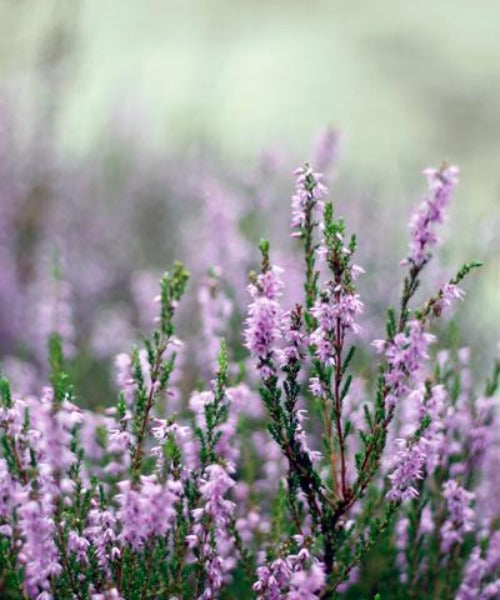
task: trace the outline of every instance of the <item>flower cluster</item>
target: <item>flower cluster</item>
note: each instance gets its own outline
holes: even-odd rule
[[[425,438],[421,438],[416,442],[412,444],[403,439],[397,440],[400,446],[400,448],[395,458],[396,465],[394,471],[389,477],[391,481],[391,489],[388,495],[389,499],[395,501],[402,501],[416,497],[419,493],[414,486],[417,480],[423,479],[423,471],[427,456],[427,449],[428,443]]]
[[[281,271],[279,267],[274,266],[267,269],[255,278],[255,280],[247,287],[252,298],[252,302],[249,306],[245,332],[245,344],[252,355],[258,359],[258,367],[264,373],[269,373],[268,363],[272,359],[275,348],[281,337],[282,310],[279,303],[283,288],[283,284],[280,278]]]
[[[453,480],[447,480],[443,486],[443,496],[445,500],[448,516],[443,525],[441,530],[442,548],[444,552],[448,552],[453,545],[462,543],[464,534],[474,530],[474,512],[470,505],[474,498],[474,494],[466,490]]]
[[[425,331],[422,323],[418,320],[412,320],[407,324],[406,331],[399,332],[390,340],[377,340],[373,342],[378,352],[384,352],[389,366],[385,377],[385,381],[389,392],[386,399],[388,407],[392,408],[401,397],[410,390],[408,380],[418,375],[422,368],[425,361],[428,357],[428,346],[435,341],[435,336]]]
[[[416,267],[421,268],[429,259],[431,251],[438,241],[435,231],[435,227],[443,222],[445,211],[449,203],[452,193],[458,182],[458,168],[446,165],[439,169],[426,169],[424,173],[428,180],[429,190],[427,196],[412,217],[410,224],[411,240],[408,261]]]
[[[325,576],[323,565],[311,559],[310,551],[303,547],[295,554],[291,554],[275,560],[268,566],[262,566],[257,569],[258,581],[253,585],[253,589],[257,594],[257,600],[278,600],[282,598],[289,600],[313,600],[318,597],[318,593],[324,588]],[[302,536],[296,536],[300,542]]]
[[[316,207],[320,213],[323,207],[322,199],[326,196],[328,191],[322,180],[322,175],[313,171],[310,165],[306,165],[297,169],[294,173],[296,177],[295,184],[295,193],[292,199],[292,228],[301,228],[306,226],[306,221],[311,218],[311,210]]]
[[[84,409],[87,389],[69,375],[78,369],[65,352],[67,330],[57,322],[50,334],[47,385],[36,393],[13,389],[3,374],[0,378],[0,596],[9,600],[106,600],[254,598],[262,600],[305,600],[339,598],[373,598],[374,588],[384,598],[494,599],[499,595],[500,539],[498,531],[498,401],[500,366],[495,364],[492,376],[479,391],[469,350],[430,350],[439,345],[438,317],[464,294],[459,285],[478,263],[469,263],[422,304],[414,296],[457,177],[453,167],[427,171],[431,191],[411,222],[411,251],[398,309],[389,308],[384,339],[375,342],[375,354],[358,322],[365,306],[357,287],[356,240],[329,200],[322,176],[307,165],[296,171],[292,226],[304,253],[295,271],[303,270],[303,296],[283,292],[285,275],[271,260],[270,243],[261,241],[261,271],[251,273],[246,321],[219,268],[201,280],[198,297],[201,308],[200,330],[193,345],[183,346],[177,336],[177,316],[188,281],[187,271],[178,263],[161,279],[154,330],[139,347],[115,357],[117,398],[102,409]],[[320,148],[324,167],[332,163],[334,139],[330,136]],[[243,342],[236,325],[243,322]]]
[[[234,551],[232,538],[229,531],[229,527],[232,521],[235,506],[233,502],[225,498],[229,490],[233,487],[235,482],[229,475],[224,467],[218,464],[213,464],[206,468],[207,475],[200,483],[199,490],[203,503],[203,507],[195,509],[193,513],[195,523],[187,540],[191,547],[197,549],[197,558],[205,569],[206,579],[203,591],[200,595],[200,599],[207,600],[216,598],[223,584],[225,574],[229,572],[234,568],[235,560],[230,556]]]
[[[337,337],[349,330],[358,333],[360,329],[356,321],[358,315],[362,312],[363,306],[358,294],[338,293],[327,289],[319,298],[311,311],[312,315],[316,318],[318,326],[311,336],[311,343],[315,345],[318,358],[326,364],[333,364]]]
[[[470,556],[465,569],[464,577],[457,594],[455,600],[491,600],[500,594],[500,578],[497,574],[500,567],[500,535],[497,531],[491,538],[488,549],[485,556],[482,556],[481,547],[475,547]]]

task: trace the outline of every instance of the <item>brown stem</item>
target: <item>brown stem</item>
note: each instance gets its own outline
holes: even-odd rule
[[[416,290],[415,286],[419,275],[426,263],[425,261],[422,265],[418,266],[412,265],[408,278],[404,281],[406,282],[403,290],[403,294],[401,299],[399,323],[398,324],[398,332],[402,332],[406,324],[407,318],[406,314],[409,302]]]
[[[116,585],[117,591],[121,594],[122,577],[123,571],[123,564],[124,552],[123,548],[121,549],[117,573],[117,581]]]
[[[151,373],[151,383],[143,419],[141,425],[134,454],[132,469],[133,478],[135,481],[142,463],[142,449],[145,437],[146,429],[149,419],[149,414],[154,404],[155,389],[159,374],[162,358],[166,348],[166,343],[162,343],[158,348],[154,367]]]
[[[314,225],[313,220],[313,207],[314,205],[311,198],[307,205],[305,216],[304,233],[305,231],[305,246],[306,278],[306,308],[309,313],[312,307],[313,307],[315,299],[315,288],[314,284],[315,270],[314,241],[313,234]]]
[[[323,396],[323,416],[330,456],[330,466],[333,491],[334,495],[338,497],[338,484],[337,480],[336,457],[331,416],[326,396]]]
[[[340,467],[341,487],[342,497],[345,498],[347,493],[346,480],[345,440],[344,439],[341,417],[342,406],[341,403],[341,397],[342,367],[342,355],[343,345],[342,326],[340,318],[337,318],[336,327],[336,343],[335,366],[335,384],[334,388],[335,410],[335,417],[338,440],[339,441],[341,468]]]

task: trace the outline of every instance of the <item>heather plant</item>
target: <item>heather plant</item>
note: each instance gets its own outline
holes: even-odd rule
[[[192,350],[184,351],[176,333],[176,317],[188,284],[188,271],[179,263],[161,279],[156,327],[140,346],[117,358],[118,400],[103,412],[84,410],[70,376],[61,332],[49,335],[50,381],[40,396],[17,393],[4,376],[0,381],[1,400],[0,589],[2,598],[104,600],[160,598],[179,599],[242,598],[274,599],[343,598],[408,598],[492,599],[500,596],[500,546],[496,458],[498,450],[498,363],[482,389],[474,374],[473,359],[467,349],[438,348],[434,323],[463,296],[462,282],[480,263],[468,262],[422,303],[415,296],[438,240],[437,233],[458,181],[458,169],[448,165],[425,171],[429,189],[410,222],[410,241],[399,307],[388,309],[384,337],[368,345],[363,324],[364,305],[356,286],[364,271],[356,262],[357,240],[330,201],[323,176],[307,165],[296,170],[290,235],[302,249],[303,293],[297,300],[287,288],[287,275],[274,262],[269,241],[260,241],[261,268],[250,273],[248,309],[242,335],[233,340],[234,304],[217,268],[209,273],[198,292],[202,321]],[[203,377],[187,391],[178,369],[190,368],[196,362]]]

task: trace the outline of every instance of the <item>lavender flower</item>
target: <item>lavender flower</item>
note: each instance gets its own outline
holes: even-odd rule
[[[110,571],[110,566],[113,560],[118,558],[120,554],[117,538],[118,538],[116,517],[114,511],[100,508],[95,500],[93,500],[87,518],[87,522],[84,534],[86,538],[92,546],[95,552],[99,566],[109,575]]]
[[[258,580],[253,584],[253,589],[257,594],[257,600],[279,600],[283,597],[282,593],[282,589],[288,585],[292,571],[287,561],[282,559],[277,559],[269,566],[262,566],[257,569],[257,574]]]
[[[102,593],[95,593],[91,595],[91,600],[123,600],[123,598],[116,588],[111,588]]]
[[[7,522],[15,505],[14,499],[16,495],[16,483],[9,472],[8,465],[4,458],[0,458],[0,519]]]
[[[328,191],[322,180],[322,175],[313,171],[311,167],[306,165],[297,169],[294,173],[296,177],[295,186],[295,193],[292,199],[292,228],[301,228],[305,226],[306,222],[306,215],[308,210],[316,207],[321,214],[323,208],[323,204],[321,199],[327,195]]]
[[[249,305],[245,333],[245,345],[250,351],[252,356],[258,359],[258,367],[264,374],[268,374],[269,370],[266,364],[272,356],[281,335],[281,326],[282,314],[279,302],[283,287],[280,277],[281,271],[278,267],[272,267],[258,276],[255,282],[247,286],[253,302]]]
[[[220,288],[220,281],[221,269],[214,269],[214,273],[205,277],[200,286],[198,292],[198,301],[200,310],[203,340],[200,346],[204,350],[200,359],[206,371],[211,372],[216,365],[220,343],[220,339],[224,333],[226,325],[234,309],[233,304]]]
[[[225,573],[231,569],[234,563],[230,555],[233,550],[231,538],[228,530],[234,511],[235,506],[233,502],[225,498],[226,494],[234,486],[234,481],[220,464],[213,464],[206,468],[207,477],[201,481],[199,487],[203,503],[203,508],[197,508],[193,510],[194,523],[191,534],[186,538],[190,546],[198,548],[200,555],[200,560],[206,575],[206,584],[200,599],[207,600],[216,598],[225,577]]]
[[[121,493],[117,495],[116,499],[119,505],[117,517],[123,527],[118,539],[134,549],[140,549],[150,537],[163,537],[174,521],[176,514],[175,506],[179,498],[180,486],[177,482],[169,481],[164,485],[157,482],[155,476],[142,476],[139,488],[134,488],[130,481],[123,481],[118,484]]]
[[[392,501],[404,501],[414,498],[419,495],[414,483],[423,478],[423,471],[427,456],[428,444],[427,440],[422,437],[414,444],[402,439],[397,440],[399,447],[395,460],[396,465],[393,472],[389,476],[391,483],[391,488],[388,494],[388,498]]]
[[[407,260],[417,268],[421,268],[429,259],[431,251],[438,241],[434,230],[436,225],[442,223],[444,219],[444,212],[450,200],[452,193],[458,182],[458,169],[453,166],[445,166],[440,169],[427,169],[423,172],[427,178],[429,186],[428,194],[411,219],[410,224],[411,241],[410,246],[410,253]]]
[[[286,595],[287,600],[312,600],[316,599],[323,588],[326,580],[324,569],[319,563],[314,563],[306,570],[295,571],[292,575],[290,581],[291,591]]]
[[[64,400],[59,410],[54,410],[54,394],[52,388],[45,388],[43,395],[39,402],[31,407],[33,417],[31,435],[32,446],[38,454],[40,464],[45,465],[48,471],[54,475],[64,472],[77,458],[71,448],[71,430],[82,421],[83,416],[80,410],[68,400]]]
[[[71,530],[68,537],[68,552],[75,555],[77,560],[84,565],[88,564],[88,558],[87,553],[90,546],[90,542],[84,537],[79,535],[77,531]]]
[[[397,333],[391,341],[377,340],[372,343],[379,352],[384,352],[389,366],[388,371],[385,376],[386,383],[390,391],[387,396],[386,401],[389,408],[395,405],[398,399],[402,397],[409,390],[407,381],[415,378],[421,370],[424,362],[428,357],[428,346],[435,341],[435,336],[424,331],[423,324],[417,320],[411,320],[406,332]]]
[[[49,592],[51,577],[56,577],[61,574],[62,569],[56,544],[56,529],[53,516],[53,499],[49,493],[42,493],[39,500],[28,499],[19,506],[19,527],[24,539],[19,558],[25,569],[25,584],[26,592],[33,598],[44,592]]]
[[[312,333],[310,341],[316,346],[316,354],[321,361],[326,364],[334,364],[334,356],[338,342],[339,331],[337,327],[342,328],[342,335],[349,330],[355,333],[359,333],[360,329],[355,319],[362,313],[363,305],[358,294],[352,294],[328,291],[323,292],[311,311],[312,315],[317,319],[318,325],[317,329]]]
[[[497,575],[500,564],[500,534],[497,530],[491,536],[486,554],[481,552],[481,548],[477,545],[473,550],[466,565],[462,582],[456,595],[454,600],[491,600],[499,596],[500,590],[500,579]]]
[[[294,310],[287,311],[283,316],[282,328],[285,345],[283,352],[283,365],[290,361],[297,361],[304,360],[309,340],[307,335],[304,330],[302,315],[302,308],[299,304]]]
[[[279,600],[283,598],[290,600],[298,600],[303,599],[312,600],[318,597],[324,586],[326,581],[323,564],[311,559],[310,552],[303,546],[297,554],[291,554],[275,560],[268,566],[262,566],[257,569],[257,580],[253,586],[259,600]],[[302,536],[295,536],[299,542],[303,541]]]
[[[462,487],[454,480],[447,480],[443,486],[443,495],[445,499],[448,513],[448,516],[441,529],[441,547],[444,552],[448,552],[452,546],[462,542],[465,534],[473,530],[475,514],[470,505],[474,499],[474,494],[466,490]]]
[[[442,296],[439,302],[439,309],[440,311],[448,307],[452,304],[454,300],[461,300],[465,297],[465,292],[456,285],[451,283],[448,283],[443,286],[442,291]]]

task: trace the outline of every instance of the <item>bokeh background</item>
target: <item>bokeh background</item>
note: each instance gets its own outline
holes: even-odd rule
[[[459,345],[469,339],[480,367],[500,338],[500,3],[490,1],[440,0],[419,3],[402,1],[262,0],[123,0],[0,0],[0,356],[4,369],[25,386],[31,375],[34,387],[43,375],[46,333],[55,326],[64,333],[77,377],[90,403],[100,403],[111,386],[109,368],[117,351],[125,350],[151,322],[151,303],[158,275],[175,258],[183,258],[195,275],[194,291],[210,266],[221,266],[226,291],[241,318],[245,302],[244,275],[256,262],[255,242],[263,235],[270,238],[282,263],[291,263],[288,226],[293,167],[315,156],[318,136],[328,127],[334,127],[339,154],[329,177],[337,209],[348,217],[360,236],[360,262],[368,272],[361,286],[372,316],[382,316],[385,301],[396,301],[409,214],[425,189],[421,169],[448,160],[461,167],[461,181],[445,232],[440,265],[429,272],[429,290],[446,280],[463,261],[480,258],[486,266],[465,285],[469,296],[445,334]],[[195,336],[199,323],[188,309],[183,332]]]

